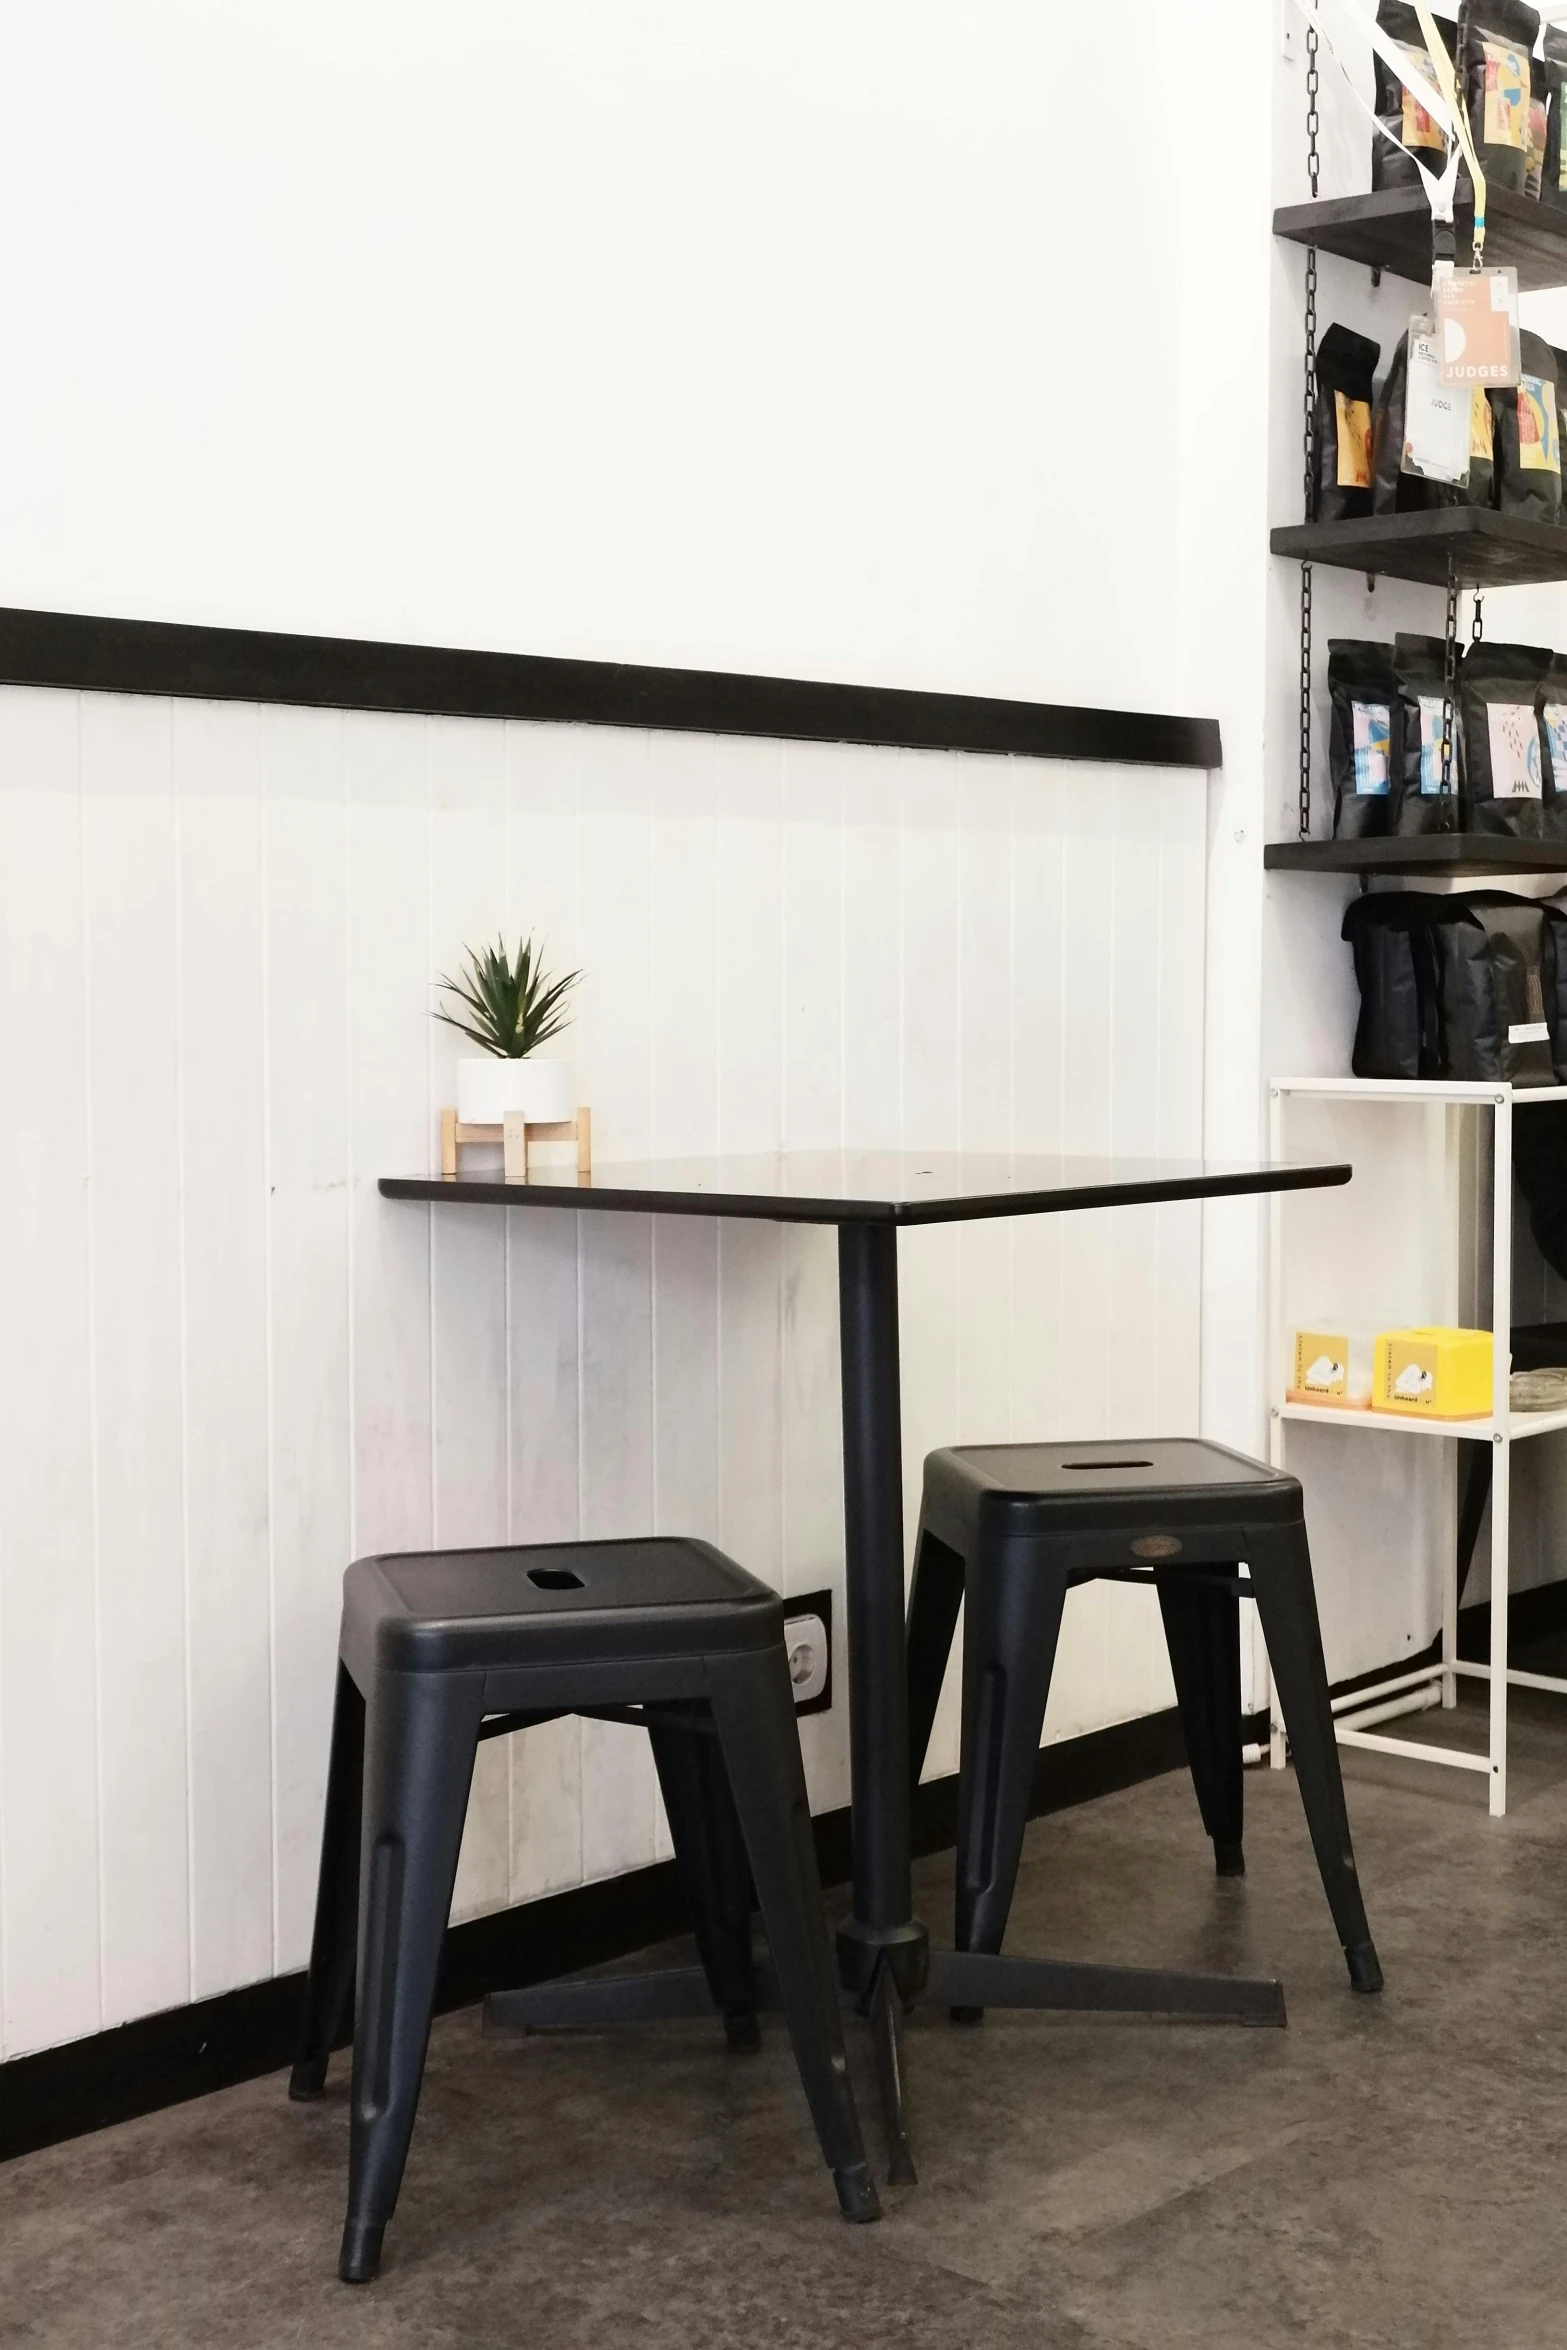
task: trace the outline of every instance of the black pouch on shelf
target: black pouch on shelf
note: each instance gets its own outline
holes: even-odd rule
[[[1406,153],[1399,153],[1383,137],[1372,135],[1372,190],[1422,185],[1413,155],[1439,176],[1446,163],[1446,135],[1388,64],[1374,51],[1375,112]],[[1437,81],[1416,10],[1409,0],[1380,0],[1376,23],[1406,52],[1417,69],[1435,88]],[[1456,53],[1456,24],[1439,16],[1434,20],[1452,58]]]
[[[1528,1325],[1513,1325],[1510,1336],[1513,1371],[1567,1367],[1567,1322],[1551,1322]],[[1561,1204],[1563,1212],[1567,1217],[1567,1181],[1562,1186]],[[1532,1110],[1530,1116],[1532,1120],[1545,1113]]]
[[[1556,1083],[1567,1084],[1567,899],[1540,901],[1544,925],[1542,944],[1542,980],[1546,1017],[1550,1032],[1550,1050]]]
[[[1524,194],[1537,201],[1542,195],[1543,173],[1548,133],[1548,116],[1550,81],[1545,63],[1541,58],[1530,56],[1530,101],[1526,141]]]
[[[1404,469],[1408,391],[1408,332],[1397,343],[1375,410],[1372,437],[1372,510],[1378,514],[1432,510],[1441,507],[1473,505],[1490,508],[1495,501],[1493,416],[1486,392],[1476,387],[1471,394],[1469,482],[1465,485],[1441,482]]]
[[[1479,162],[1491,187],[1522,193],[1525,184],[1530,96],[1530,59],[1539,31],[1539,14],[1521,0],[1465,0],[1458,17],[1458,80]]]
[[[1518,387],[1490,392],[1494,429],[1494,454],[1498,509],[1506,515],[1554,524],[1561,520],[1562,494],[1556,353],[1541,336],[1525,330],[1520,337],[1521,375]]]
[[[1543,837],[1552,841],[1567,841],[1567,658],[1553,653],[1546,668],[1538,693],[1538,712],[1543,804]]]
[[[1396,695],[1391,646],[1382,642],[1330,640],[1328,670],[1330,701],[1329,762],[1334,798],[1334,838],[1355,838],[1388,832],[1392,783],[1392,724]]]
[[[1369,515],[1373,509],[1371,461],[1373,380],[1381,346],[1335,322],[1324,333],[1317,353],[1315,373],[1315,457],[1313,515],[1314,521],[1333,521]]]
[[[1449,789],[1443,792],[1444,674],[1445,642],[1440,638],[1400,633],[1393,642],[1393,669],[1397,698],[1393,718],[1392,831],[1405,836],[1456,830],[1459,781],[1456,741],[1457,713],[1453,713],[1454,755],[1450,762]]]
[[[1351,946],[1360,998],[1351,1069],[1357,1077],[1413,1080],[1438,1074],[1441,1064],[1439,975],[1428,917],[1430,900],[1413,893],[1387,891],[1358,896],[1346,909],[1340,934]]]
[[[1532,1107],[1513,1121],[1513,1168],[1529,1210],[1530,1228],[1542,1255],[1555,1273],[1567,1279],[1567,1103],[1546,1102]]]
[[[1465,829],[1533,841],[1545,838],[1542,746],[1537,704],[1552,657],[1548,649],[1486,642],[1471,646],[1459,663],[1459,700]]]
[[[1401,472],[1401,456],[1404,436],[1408,332],[1396,344],[1386,377],[1376,404],[1373,426],[1373,509],[1376,514],[1392,513],[1405,507],[1424,505],[1425,483],[1416,477],[1404,477]]]
[[[1505,1080],[1520,1086],[1547,1085],[1554,1081],[1549,1022],[1546,1015],[1544,961],[1545,917],[1537,901],[1488,892],[1456,896],[1443,902],[1433,930],[1440,966],[1444,1076],[1459,1080]]]
[[[1547,25],[1542,40],[1542,64],[1549,90],[1549,111],[1547,125],[1547,139],[1540,194],[1543,205],[1567,210],[1567,147],[1563,138],[1563,89],[1567,82],[1567,28]]]

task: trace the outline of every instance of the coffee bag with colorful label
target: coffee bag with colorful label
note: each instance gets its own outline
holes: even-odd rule
[[[1561,520],[1562,485],[1556,353],[1542,337],[1526,330],[1520,334],[1521,377],[1517,387],[1491,392],[1498,508],[1505,514],[1555,524]]]
[[[1330,697],[1329,764],[1333,789],[1335,838],[1360,837],[1389,832],[1392,785],[1393,721],[1396,691],[1391,647],[1385,643],[1360,640],[1331,640],[1329,647],[1328,680]]]
[[[1539,14],[1520,0],[1465,0],[1458,17],[1459,81],[1479,162],[1491,187],[1522,193],[1526,183],[1531,93],[1530,59],[1539,31]]]
[[[1393,640],[1393,669],[1397,693],[1395,716],[1392,830],[1403,836],[1456,830],[1459,786],[1455,710],[1452,715],[1454,738],[1452,755],[1444,762],[1444,739],[1447,728],[1443,639],[1402,633]]]
[[[1373,133],[1372,148],[1372,189],[1420,186],[1418,161],[1440,176],[1446,161],[1446,136],[1434,117],[1420,103],[1416,93],[1379,53],[1374,52],[1375,112],[1398,148]],[[1376,22],[1403,51],[1414,79],[1437,90],[1439,85],[1416,10],[1407,0],[1381,0]],[[1456,53],[1456,24],[1438,16],[1434,21],[1451,59]]]
[[[1323,334],[1316,359],[1314,502],[1312,520],[1329,521],[1369,515],[1372,510],[1372,454],[1373,380],[1381,346],[1335,322]]]
[[[1544,774],[1537,704],[1552,658],[1549,649],[1487,642],[1474,645],[1462,656],[1459,692],[1467,830],[1534,840],[1544,839]]]

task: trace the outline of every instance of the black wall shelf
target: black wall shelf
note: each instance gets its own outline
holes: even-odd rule
[[[1341,198],[1329,198],[1279,209],[1274,216],[1274,233],[1283,239],[1327,251],[1428,288],[1432,261],[1431,215],[1423,189],[1418,186]],[[1567,212],[1494,188],[1488,198],[1485,260],[1495,266],[1516,266],[1521,290],[1539,290],[1567,285]],[[1455,206],[1456,255],[1461,266],[1471,258],[1472,204]]]
[[[1478,508],[1451,508],[1422,513],[1394,514],[1340,522],[1280,526],[1271,532],[1270,546],[1276,555],[1439,586],[1447,585],[1450,564],[1460,585],[1493,588],[1567,580],[1567,527],[1523,520]]]
[[[1408,837],[1384,836],[1353,839],[1316,839],[1266,844],[1263,865],[1271,871],[1304,871],[1365,877],[1384,875],[1462,878],[1567,872],[1567,842],[1540,842],[1474,834],[1451,833]]]

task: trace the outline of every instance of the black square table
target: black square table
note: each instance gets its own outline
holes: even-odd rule
[[[901,2017],[925,1990],[959,2007],[1008,2006],[1187,2016],[1252,2023],[1283,2023],[1282,1993],[1276,1982],[930,1949],[927,1927],[913,1915],[896,1237],[899,1227],[1344,1185],[1353,1173],[1348,1163],[1278,1165],[946,1152],[799,1151],[598,1165],[590,1177],[513,1184],[469,1179],[382,1178],[380,1190],[388,1199],[724,1217],[836,1226],[838,1236],[850,1717],[853,1909],[837,1936],[841,1982],[872,2026],[892,2179],[914,2179],[902,2080]],[[494,2020],[537,2025],[700,2012],[710,2003],[700,1968],[494,1993],[488,2006]]]

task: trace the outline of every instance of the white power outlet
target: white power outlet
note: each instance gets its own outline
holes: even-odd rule
[[[805,1613],[786,1618],[785,1638],[795,1706],[804,1707],[821,1698],[827,1687],[830,1662],[830,1643],[827,1625],[820,1614]]]

